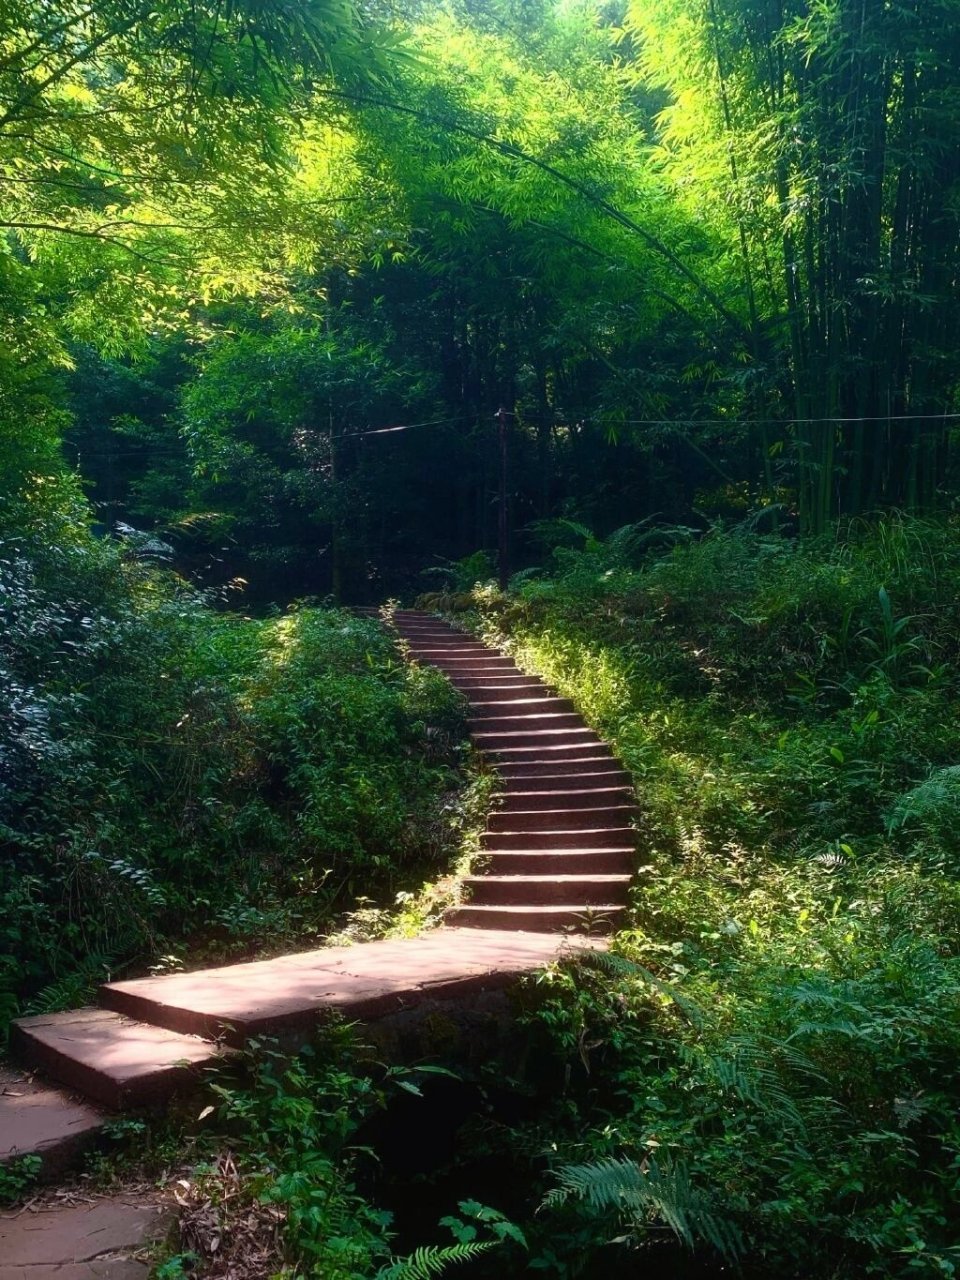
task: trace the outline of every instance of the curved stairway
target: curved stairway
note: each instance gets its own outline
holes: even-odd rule
[[[592,932],[608,930],[624,910],[635,859],[635,800],[629,776],[607,746],[586,725],[569,700],[559,697],[538,678],[523,674],[513,660],[430,614],[399,610],[392,619],[413,658],[439,667],[470,702],[470,734],[503,781],[483,839],[485,866],[464,881],[469,902],[448,914],[447,921],[455,926],[533,931],[588,928]]]

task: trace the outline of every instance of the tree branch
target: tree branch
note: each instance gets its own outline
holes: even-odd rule
[[[0,61],[0,71],[4,71],[41,49],[52,40],[95,14],[96,9],[93,6],[76,14],[59,24],[43,31],[29,44],[24,48],[16,51]]]
[[[100,229],[85,229],[44,222],[32,222],[0,220],[0,227],[17,231],[25,230],[44,231],[86,239],[94,239],[120,248],[141,260],[153,265],[168,266],[174,267],[184,265],[182,260],[151,257],[141,252],[125,241],[117,237],[103,234]],[[106,225],[123,225],[118,223]]]
[[[0,118],[0,128],[4,128],[10,121],[15,119],[22,113],[23,109],[40,97],[53,85],[64,78],[75,66],[88,59],[107,43],[131,31],[148,14],[149,6],[141,8],[134,16],[115,28],[109,29],[78,51],[53,71],[43,80],[14,102]]]

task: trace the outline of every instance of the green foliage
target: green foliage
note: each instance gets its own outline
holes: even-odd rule
[[[239,1085],[213,1084],[213,1090],[220,1100],[217,1119],[238,1153],[247,1195],[278,1208],[292,1259],[307,1275],[350,1280],[371,1274],[378,1260],[386,1256],[388,1217],[367,1204],[355,1189],[349,1143],[365,1117],[385,1104],[386,1092],[358,1070],[352,1054],[341,1034],[318,1046],[318,1056],[309,1048],[293,1061],[286,1060],[273,1046],[251,1043],[248,1061],[249,1081]]]
[[[241,953],[275,940],[309,938],[353,896],[404,889],[428,859],[441,864],[456,844],[445,794],[456,784],[456,750],[463,728],[460,701],[439,674],[400,663],[389,637],[375,624],[339,612],[303,609],[260,622],[213,610],[208,601],[156,566],[141,541],[91,538],[76,512],[57,504],[28,509],[2,546],[0,682],[9,712],[0,727],[0,931],[6,1016],[14,1011],[12,992],[38,1011],[76,1004],[119,963],[158,955],[172,941],[202,934],[211,947]]]
[[[35,1155],[27,1155],[6,1162],[0,1166],[0,1204],[13,1203],[21,1199],[25,1191],[33,1185],[41,1170],[42,1158]]]
[[[474,1201],[461,1201],[458,1206],[464,1218],[451,1215],[441,1218],[439,1225],[447,1227],[455,1237],[456,1244],[443,1246],[422,1246],[406,1258],[400,1259],[382,1269],[377,1275],[377,1280],[429,1280],[444,1273],[450,1263],[470,1262],[509,1240],[525,1248],[526,1242],[523,1234],[518,1227],[497,1210]],[[486,1233],[487,1239],[478,1238],[480,1232]]]
[[[447,590],[452,593],[468,593],[478,584],[489,581],[496,576],[494,561],[488,552],[478,551],[455,562],[445,565],[430,568],[424,571],[424,576],[439,577],[444,580]]]
[[[587,1201],[591,1209],[601,1213],[612,1209],[632,1218],[638,1236],[642,1239],[651,1218],[665,1223],[685,1245],[693,1247],[695,1240],[701,1240],[728,1258],[735,1258],[738,1251],[738,1233],[731,1224],[708,1210],[691,1186],[688,1173],[682,1166],[664,1169],[652,1158],[642,1168],[632,1160],[608,1157],[590,1164],[563,1166],[558,1171],[559,1186],[546,1199],[547,1206],[562,1206],[571,1195]]]
[[[957,624],[960,548],[955,527],[898,519],[843,528],[834,537],[796,543],[748,529],[721,530],[665,552],[649,544],[633,567],[603,542],[556,551],[554,575],[520,585],[513,596],[474,591],[477,624],[509,646],[525,669],[542,673],[609,738],[637,780],[642,852],[629,925],[615,940],[613,954],[555,974],[531,996],[530,1022],[567,1062],[568,1088],[540,1130],[562,1193],[551,1197],[552,1231],[531,1246],[545,1268],[561,1275],[572,1258],[597,1250],[617,1231],[642,1244],[668,1228],[699,1249],[730,1251],[771,1275],[794,1275],[799,1238],[808,1275],[951,1275],[960,1262],[952,1223],[957,1217],[960,967],[960,884],[956,875]],[[654,1168],[672,1193],[658,1203],[649,1182]]]
[[[190,1251],[185,1253],[181,1253],[165,1259],[156,1266],[154,1273],[156,1280],[187,1280],[199,1260],[198,1255]]]
[[[349,1028],[332,1024],[321,1038],[292,1059],[270,1042],[249,1042],[241,1076],[222,1076],[210,1085],[217,1103],[202,1110],[204,1148],[230,1148],[229,1176],[223,1161],[203,1161],[183,1183],[190,1203],[200,1202],[219,1217],[218,1245],[239,1250],[235,1260],[241,1264],[249,1238],[231,1242],[230,1218],[239,1204],[250,1207],[248,1221],[265,1208],[264,1232],[272,1236],[277,1222],[281,1224],[282,1257],[272,1250],[270,1262],[294,1267],[297,1275],[325,1280],[427,1280],[445,1273],[450,1265],[474,1259],[509,1240],[524,1245],[522,1232],[498,1211],[473,1201],[460,1202],[461,1217],[449,1216],[440,1222],[456,1236],[452,1245],[421,1245],[405,1258],[391,1255],[391,1215],[374,1207],[358,1189],[358,1176],[375,1154],[356,1142],[366,1120],[388,1107],[399,1091],[421,1097],[420,1084],[433,1073],[450,1074],[433,1065],[385,1068],[373,1062]],[[175,1269],[182,1253],[163,1264]]]
[[[489,1242],[459,1243],[447,1246],[422,1246],[408,1257],[390,1265],[379,1272],[376,1280],[432,1280],[443,1273],[449,1263],[467,1262],[478,1257],[492,1246]]]
[[[916,833],[921,837],[923,852],[931,859],[942,858],[945,870],[954,876],[960,872],[960,766],[950,766],[934,770],[929,777],[911,789],[898,800],[888,817],[887,828],[890,833]],[[915,854],[919,854],[922,849],[914,849]]]

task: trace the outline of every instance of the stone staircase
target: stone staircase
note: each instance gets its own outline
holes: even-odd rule
[[[469,727],[473,740],[495,768],[503,784],[483,837],[484,865],[480,873],[466,878],[464,888],[469,901],[448,915],[450,923],[461,927],[546,931],[590,928],[591,932],[608,930],[624,911],[635,860],[635,799],[629,776],[602,741],[585,724],[569,700],[556,696],[540,679],[522,674],[514,661],[441,620],[419,612],[403,611],[394,614],[394,625],[414,658],[440,668],[470,703]]]
[[[374,1020],[435,1001],[452,1001],[505,987],[521,975],[541,969],[571,947],[593,947],[624,911],[634,860],[634,804],[628,775],[572,708],[537,679],[522,674],[512,660],[426,613],[400,612],[394,621],[413,658],[441,668],[470,701],[472,736],[503,782],[483,840],[483,866],[464,883],[466,902],[449,913],[442,927],[413,939],[389,939],[180,974],[107,984],[100,989],[98,1007],[23,1018],[13,1025],[11,1048],[23,1070],[0,1072],[0,1162],[38,1153],[53,1170],[71,1159],[107,1122],[107,1112],[161,1103],[253,1036],[276,1036],[289,1046],[305,1042],[331,1009],[355,1019]],[[34,1080],[34,1071],[70,1092]]]

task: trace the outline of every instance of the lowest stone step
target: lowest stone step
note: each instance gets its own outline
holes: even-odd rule
[[[9,1067],[0,1067],[0,1166],[26,1156],[40,1156],[46,1176],[55,1174],[74,1162],[103,1128],[107,1118],[102,1111],[81,1099],[34,1079],[32,1075]]]

